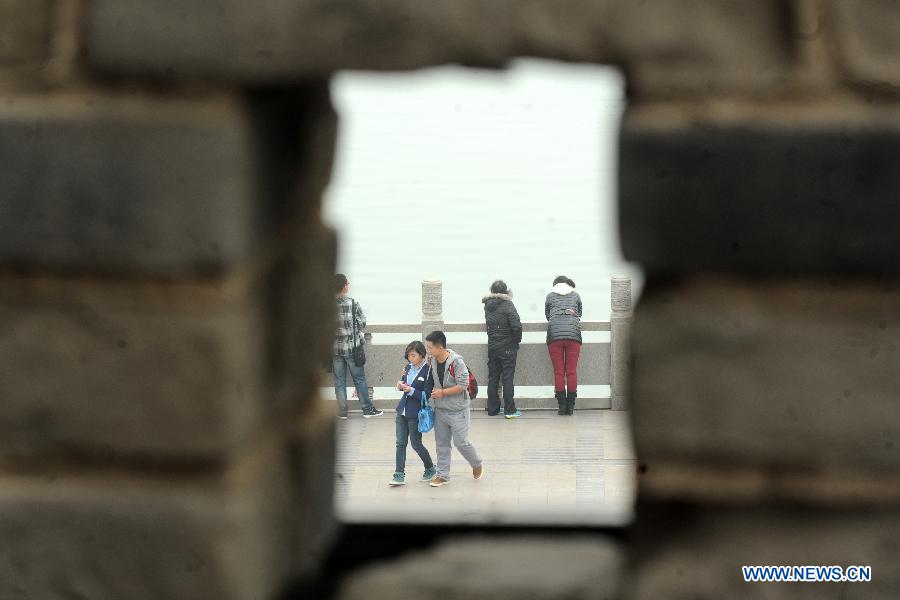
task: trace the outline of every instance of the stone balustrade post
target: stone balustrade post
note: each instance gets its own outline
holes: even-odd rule
[[[429,333],[434,330],[443,328],[444,320],[442,310],[442,282],[439,280],[424,280],[422,283],[422,340]]]
[[[629,406],[631,350],[631,330],[633,322],[632,293],[632,282],[630,277],[624,276],[614,276],[611,280],[610,356],[611,360],[610,376],[611,394],[611,409],[616,410],[628,410]]]
[[[367,347],[367,352],[370,356],[373,354],[371,350],[371,346],[373,334],[369,332],[363,332],[365,343]],[[374,402],[374,386],[368,386],[368,396],[370,400]]]

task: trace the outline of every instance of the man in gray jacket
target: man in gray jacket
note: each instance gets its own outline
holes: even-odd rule
[[[470,400],[467,392],[469,373],[462,357],[446,347],[446,335],[441,331],[433,331],[426,338],[426,348],[430,358],[430,376],[425,391],[430,393],[435,413],[435,422],[434,427],[437,450],[437,472],[430,484],[433,488],[448,484],[450,480],[451,454],[451,440],[473,469],[473,476],[477,480],[483,476],[483,462],[474,446],[468,439],[470,420]]]

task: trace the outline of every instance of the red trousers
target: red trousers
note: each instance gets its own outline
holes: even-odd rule
[[[581,348],[581,344],[573,340],[559,340],[548,343],[548,348],[554,372],[554,392],[562,392],[577,393],[577,366]]]

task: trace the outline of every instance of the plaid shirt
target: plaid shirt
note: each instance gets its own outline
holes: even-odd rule
[[[353,322],[352,307],[354,302],[352,298],[337,296],[337,326],[333,350],[334,355],[348,357],[352,355],[352,351],[355,344],[353,338]],[[364,338],[361,330],[366,327],[366,318],[359,303],[355,302],[355,315],[357,323],[358,344],[364,343]]]

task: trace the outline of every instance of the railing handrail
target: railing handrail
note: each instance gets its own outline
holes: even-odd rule
[[[362,331],[370,333],[411,333],[422,332],[422,323],[370,323]],[[447,332],[486,332],[485,322],[444,322],[440,330]],[[611,331],[611,325],[609,321],[581,321],[581,328],[582,332]],[[523,332],[543,332],[547,330],[547,321],[522,321]]]

